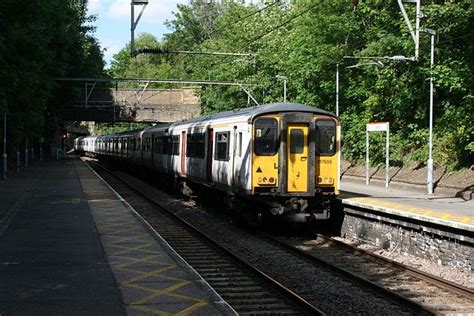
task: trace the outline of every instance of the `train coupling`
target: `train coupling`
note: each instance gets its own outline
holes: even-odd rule
[[[285,213],[301,213],[305,211],[308,207],[308,201],[303,199],[292,198],[292,199],[286,201],[285,205],[283,205],[279,203],[273,203],[271,208],[270,211],[272,215],[281,215]]]

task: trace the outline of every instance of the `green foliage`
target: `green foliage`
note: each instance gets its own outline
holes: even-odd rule
[[[57,125],[59,112],[68,92],[62,88],[53,80],[57,77],[98,76],[102,73],[104,64],[101,51],[95,38],[90,35],[92,28],[84,26],[91,18],[86,16],[86,10],[87,0],[35,0],[20,2],[13,0],[2,0],[0,4],[0,107],[1,114],[6,110],[8,114],[9,144],[13,144],[17,141],[23,142],[24,138],[34,139],[54,135]]]
[[[423,11],[429,17],[422,21],[422,27],[436,30],[438,34],[435,55],[435,68],[430,67],[430,36],[421,33],[420,61],[400,63],[384,60],[382,64],[370,60],[344,59],[343,56],[392,56],[397,55],[414,56],[414,44],[396,1],[360,1],[359,7],[353,8],[349,1],[293,1],[263,2],[251,5],[228,1],[214,2],[210,5],[200,1],[192,1],[192,5],[179,5],[174,18],[166,23],[170,31],[161,42],[151,43],[158,47],[180,50],[231,52],[252,52],[258,55],[256,60],[238,57],[193,56],[144,56],[135,60],[129,59],[127,47],[116,56],[112,69],[113,75],[153,75],[157,78],[171,78],[243,81],[252,83],[252,95],[261,103],[282,101],[283,83],[274,76],[281,75],[288,77],[288,101],[303,103],[331,111],[335,110],[335,76],[336,64],[340,64],[340,107],[343,135],[343,156],[351,160],[362,160],[365,155],[365,123],[388,120],[391,128],[391,158],[397,165],[413,160],[424,163],[428,156],[429,77],[433,76],[435,84],[434,133],[433,139],[435,163],[454,168],[473,165],[474,61],[474,43],[472,31],[474,27],[474,6],[471,0],[448,1],[432,0],[423,2]],[[204,113],[211,113],[238,107],[248,106],[246,93],[232,87],[205,87],[200,90]],[[384,145],[383,137],[374,136],[374,163],[382,163],[385,155],[378,155]],[[406,4],[408,15],[414,16],[414,5]],[[357,64],[357,68],[345,68]]]
[[[106,135],[115,134],[127,131],[147,128],[151,125],[147,123],[97,123],[96,126],[97,135]]]

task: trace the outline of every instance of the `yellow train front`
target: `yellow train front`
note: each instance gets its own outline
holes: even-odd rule
[[[270,207],[270,213],[291,222],[308,222],[314,220],[329,219],[333,202],[338,193],[338,166],[340,137],[339,132],[339,121],[333,114],[317,109],[310,112],[283,112],[259,116],[254,119],[252,135],[253,142],[252,159],[252,194]]]

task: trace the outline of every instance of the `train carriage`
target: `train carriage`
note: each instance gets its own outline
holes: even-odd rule
[[[179,181],[193,185],[201,185],[228,193],[231,198],[239,197],[254,204],[263,205],[272,215],[285,217],[286,220],[301,222],[329,218],[331,202],[337,194],[338,179],[337,174],[339,141],[337,116],[329,112],[305,105],[292,103],[274,103],[250,108],[243,108],[160,126],[153,127],[112,137],[113,148],[105,154],[162,174],[168,174]]]

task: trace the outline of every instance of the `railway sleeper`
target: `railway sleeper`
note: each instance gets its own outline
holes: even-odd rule
[[[245,312],[241,312],[238,314],[243,316],[246,315],[251,315],[255,316],[262,315],[268,315],[268,312],[266,311],[249,311],[247,312],[243,311]],[[283,310],[278,311],[278,315],[301,315],[302,313],[298,311],[287,309]]]
[[[229,285],[231,286],[226,285],[225,287],[224,285],[224,292],[227,293],[250,293],[264,291],[264,289],[260,286],[251,286],[245,287],[239,286],[241,287],[235,287],[235,285]]]
[[[230,291],[225,291],[224,289],[217,292],[225,299],[238,299],[236,298],[245,299],[249,299],[261,297],[271,297],[268,291],[253,292],[251,293],[247,292],[243,293],[239,293]]]
[[[263,303],[259,304],[253,304],[255,305],[248,304],[236,305],[232,304],[233,308],[238,310],[257,311],[267,311],[272,313],[273,314],[280,314],[280,311],[286,310],[287,311],[291,311],[288,309],[288,305],[282,303],[278,303],[270,304]]]

